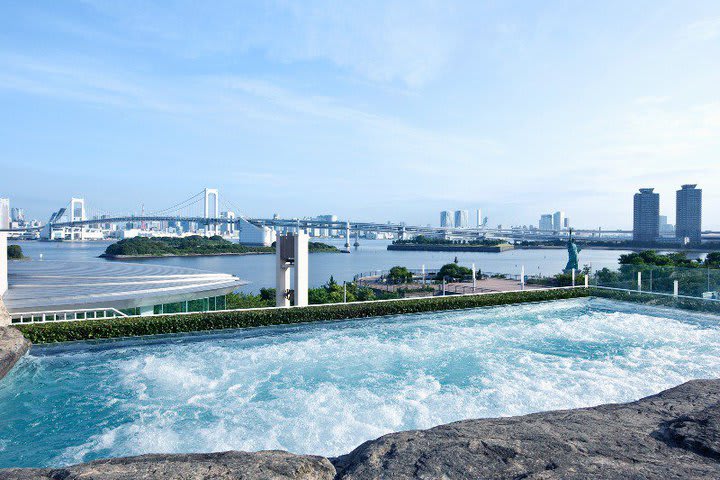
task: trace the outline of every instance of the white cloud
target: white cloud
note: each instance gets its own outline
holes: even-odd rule
[[[346,2],[323,0],[310,0],[302,2],[267,1],[256,4],[220,2],[209,8],[190,2],[156,5],[150,2],[110,2],[94,0],[87,3],[105,15],[110,15],[125,32],[128,43],[151,45],[171,51],[176,55],[201,56],[214,53],[244,53],[254,50],[262,51],[273,60],[289,63],[304,62],[328,62],[341,69],[380,83],[398,82],[409,87],[420,87],[437,78],[455,54],[466,32],[466,20],[454,8],[454,2],[442,2],[433,0]],[[108,37],[109,33],[90,30],[83,26],[74,27],[65,23],[62,29],[82,35]]]
[[[710,41],[720,37],[720,17],[716,17],[693,22],[680,31],[680,37],[692,41]]]

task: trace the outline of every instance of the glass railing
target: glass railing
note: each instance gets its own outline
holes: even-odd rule
[[[594,272],[591,278],[591,285],[596,286],[652,293],[656,293],[710,299],[720,299],[720,270],[701,267],[692,268],[624,265],[615,271],[605,269]]]

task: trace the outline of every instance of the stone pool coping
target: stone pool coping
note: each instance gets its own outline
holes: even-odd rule
[[[236,452],[189,454],[156,454],[100,460],[72,466],[52,469],[0,469],[0,480],[100,479],[113,480],[129,479],[148,480],[173,478],[214,479],[293,479],[316,480],[423,479],[498,479],[519,478],[554,479],[613,479],[640,478],[648,480],[720,478],[720,379],[694,380],[637,401],[623,404],[608,404],[587,408],[546,412],[514,417],[460,421],[424,430],[392,433],[364,443],[348,454],[335,458],[307,455],[296,455],[283,451]]]

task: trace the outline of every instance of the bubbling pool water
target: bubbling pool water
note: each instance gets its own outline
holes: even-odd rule
[[[106,457],[165,452],[283,449],[298,453],[334,455],[345,453],[366,440],[397,430],[424,428],[461,419],[502,416],[636,399],[693,378],[720,376],[720,330],[716,318],[597,300],[575,300],[329,323],[312,324],[144,340],[35,348],[0,385],[0,466],[56,466]]]

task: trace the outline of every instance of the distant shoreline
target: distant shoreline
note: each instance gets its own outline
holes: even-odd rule
[[[217,252],[215,253],[179,253],[157,254],[135,255],[117,255],[107,254],[103,253],[97,257],[112,260],[137,259],[154,258],[190,257],[224,256],[234,256],[257,255],[275,254],[275,252]]]
[[[508,244],[498,245],[472,245],[452,244],[448,245],[436,244],[392,244],[387,246],[387,250],[402,251],[432,251],[455,252],[479,252],[500,253],[509,250],[514,250],[513,246]]]
[[[707,248],[688,248],[666,247],[662,246],[652,247],[620,246],[606,246],[584,245],[582,243],[578,243],[578,247],[581,249],[604,250],[623,250],[639,252],[649,250],[688,253],[706,253],[718,250],[715,249]],[[533,246],[525,246],[517,245],[513,248],[520,250],[565,250],[567,246],[545,246],[541,245]]]

